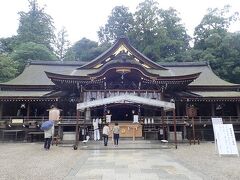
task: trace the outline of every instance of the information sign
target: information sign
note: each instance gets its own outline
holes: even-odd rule
[[[236,142],[235,136],[232,124],[215,124],[214,127],[214,132],[217,143],[217,144],[219,155],[231,155],[235,154],[239,156],[239,155]]]

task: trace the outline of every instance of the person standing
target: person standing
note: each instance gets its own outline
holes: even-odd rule
[[[99,122],[99,118],[95,119],[93,119],[93,123],[94,133],[94,140],[97,141],[95,140],[100,140],[99,125],[98,127]]]
[[[119,127],[117,122],[116,122],[113,128],[114,144],[116,147],[118,144],[119,137],[120,127]]]
[[[107,146],[108,142],[108,138],[110,131],[109,125],[110,124],[106,123],[103,128],[103,134],[104,146]]]
[[[52,138],[54,135],[54,123],[51,128],[47,130],[44,130],[44,139],[45,137],[44,148],[47,150],[51,149],[50,148],[51,143],[52,139]]]

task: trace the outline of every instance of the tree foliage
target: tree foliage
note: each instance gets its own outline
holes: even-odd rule
[[[50,49],[55,37],[54,32],[55,27],[54,29],[53,21],[51,16],[44,12],[44,8],[40,8],[38,5],[37,0],[29,0],[29,11],[27,12],[19,12],[20,17],[18,30],[17,31],[18,33],[17,38],[20,45],[20,43],[33,42],[35,43],[44,45]]]
[[[98,43],[94,41],[92,41],[86,38],[83,38],[77,42],[68,50],[67,55],[67,59],[68,59],[72,58],[73,60],[82,61],[88,61],[92,60],[103,52],[109,47],[108,44],[103,44],[99,46],[98,47]]]
[[[114,42],[118,37],[122,36],[126,36],[128,32],[130,32],[132,28],[134,20],[133,19],[133,15],[130,13],[128,8],[124,6],[116,6],[112,11],[110,17],[109,15],[108,20],[105,26],[100,27],[100,29],[98,32],[98,34],[100,42],[104,43],[108,42]]]
[[[240,77],[239,79],[240,70],[239,66],[240,54],[240,42],[239,44],[240,37],[240,33],[232,33],[228,32],[228,29],[231,24],[232,23],[238,20],[238,13],[234,13],[229,15],[229,6],[226,6],[222,9],[209,9],[207,14],[203,18],[201,22],[195,29],[194,37],[195,41],[194,47],[192,52],[192,56],[196,59],[202,61],[208,61],[216,74],[225,79],[232,82],[240,83]]]
[[[215,8],[213,9],[209,8],[208,11],[209,12],[205,15],[204,16],[200,24],[195,28],[194,35],[194,43],[195,41],[194,47],[198,49],[202,49],[206,48],[205,45],[206,45],[204,41],[210,36],[213,34],[217,34],[222,37],[224,37],[228,31],[228,29],[231,24],[232,23],[238,20],[238,16],[239,17],[237,12],[234,13],[229,15],[230,8],[229,4],[222,9]]]
[[[0,41],[0,53],[11,53],[14,49],[14,48],[16,45],[16,36],[12,36],[12,37],[5,38],[1,38]]]
[[[117,39],[121,35],[123,34],[128,36],[132,44],[140,51],[150,58],[155,61],[173,61],[175,60],[182,61],[186,60],[186,52],[189,48],[189,44],[190,36],[188,36],[185,27],[181,24],[181,20],[178,16],[177,10],[171,8],[167,10],[160,9],[158,3],[153,0],[146,0],[139,4],[136,11],[132,16],[128,9],[124,7],[117,7],[113,9],[111,16],[110,15],[107,23],[104,28],[100,29],[99,38],[101,42],[103,36],[105,41],[110,40],[110,42]],[[112,13],[116,11],[116,9],[123,13]],[[121,23],[125,19],[126,24]],[[129,27],[124,29],[120,27]]]
[[[45,46],[41,44],[37,44],[33,42],[26,42],[28,43],[23,43],[16,47],[14,51],[11,55],[14,60],[19,62],[20,66],[19,65],[20,71],[23,70],[24,67],[28,60],[55,60],[57,59],[55,55]]]
[[[15,77],[18,72],[17,67],[18,69],[18,64],[15,60],[14,62],[10,57],[5,54],[0,54],[0,82],[4,82]]]
[[[54,44],[55,44],[55,53],[59,60],[63,60],[65,58],[67,51],[68,50],[70,45],[70,41],[67,39],[68,35],[65,27],[63,27],[58,33],[56,39],[56,40]]]

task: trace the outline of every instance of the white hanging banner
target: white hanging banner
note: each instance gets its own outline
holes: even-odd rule
[[[139,120],[139,116],[138,115],[134,115],[133,118],[133,123],[139,123],[138,120]]]
[[[217,143],[218,151],[219,155],[234,155],[234,154],[239,156],[238,150],[237,146],[234,132],[232,124],[215,124],[214,127],[214,132]]]
[[[113,115],[106,115],[106,121],[107,123],[111,123],[111,116]]]

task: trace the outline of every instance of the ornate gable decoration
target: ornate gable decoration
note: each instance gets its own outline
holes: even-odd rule
[[[114,45],[102,54],[87,64],[79,68],[80,69],[96,69],[100,68],[109,63],[112,61],[120,61],[120,60],[124,61],[124,59],[130,60],[129,61],[129,62],[140,65],[141,66],[144,68],[149,69],[162,69],[167,70],[167,69],[152,61],[134,48],[134,47],[130,45],[127,38],[123,37],[121,38],[119,38]]]

